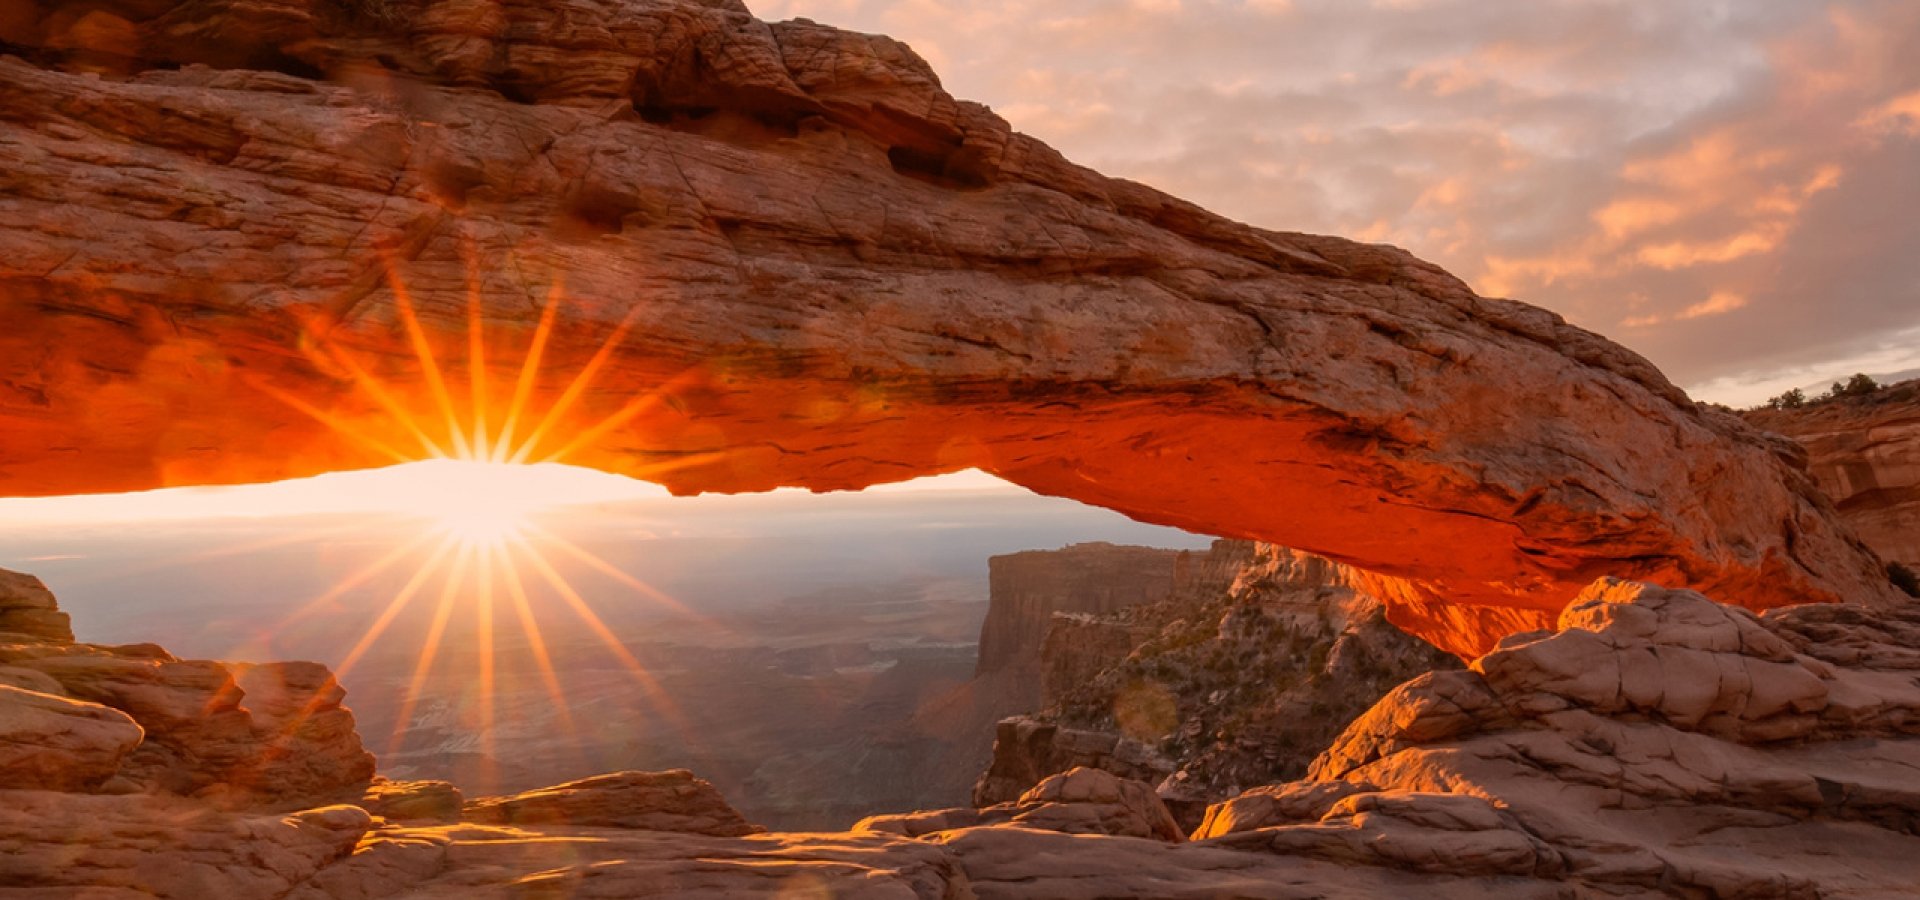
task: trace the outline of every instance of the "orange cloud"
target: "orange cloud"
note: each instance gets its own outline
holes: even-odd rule
[[[1748,305],[1748,299],[1744,296],[1726,291],[1718,291],[1711,295],[1707,300],[1691,305],[1677,315],[1679,319],[1688,320],[1721,315],[1741,309]]]

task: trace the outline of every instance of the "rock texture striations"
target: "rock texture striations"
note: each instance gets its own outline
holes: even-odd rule
[[[1434,673],[1403,685],[1355,723],[1314,763],[1312,781],[1253,792],[1214,809],[1196,836],[1239,847],[1423,871],[1478,872],[1585,885],[1604,892],[1726,897],[1897,896],[1920,888],[1911,854],[1919,850],[1920,673],[1920,606],[1873,616],[1817,605],[1758,616],[1687,592],[1603,579],[1562,614],[1559,634],[1515,635],[1466,671]]]
[[[1760,409],[1743,414],[1755,425],[1792,437],[1806,448],[1809,470],[1821,488],[1836,502],[1842,519],[1885,559],[1920,572],[1920,384],[1920,380],[1888,386],[1865,396],[1826,400],[1798,409]]]
[[[978,105],[951,98],[926,63],[899,42],[802,21],[761,23],[736,0],[475,3],[470,0],[103,0],[85,7],[14,3],[0,29],[0,382],[0,495],[37,495],[270,479],[459,452],[477,418],[467,397],[488,397],[494,430],[511,417],[523,358],[536,357],[521,429],[506,442],[545,457],[661,480],[676,490],[839,489],[976,466],[1032,488],[1205,533],[1278,542],[1412,580],[1392,619],[1466,656],[1508,633],[1544,625],[1594,577],[1613,575],[1695,587],[1758,609],[1804,600],[1892,603],[1893,588],[1780,446],[1729,415],[1694,405],[1641,357],[1535,307],[1479,297],[1449,274],[1393,248],[1242,226],[1150,189],[1079,168]]]
[[[981,633],[977,674],[986,675],[1012,667],[1036,668],[1055,614],[1109,615],[1135,605],[1166,599],[1173,592],[1177,576],[1187,555],[1181,551],[1097,543],[1078,544],[1053,551],[1028,551],[989,558],[990,608]]]
[[[351,713],[341,705],[344,693],[327,669],[311,662],[247,665],[181,660],[151,644],[116,647],[71,642],[61,612],[63,639],[37,639],[17,632],[0,636],[0,788],[42,788],[193,796],[233,807],[286,808],[359,794],[374,774],[374,758],[362,748]],[[43,613],[58,613],[51,595],[43,590]],[[25,578],[0,571],[0,580]]]

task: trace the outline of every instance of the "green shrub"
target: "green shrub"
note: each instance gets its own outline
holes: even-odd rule
[[[1800,408],[1806,405],[1807,401],[1804,391],[1798,388],[1794,388],[1767,400],[1767,406],[1774,409],[1791,409]]]

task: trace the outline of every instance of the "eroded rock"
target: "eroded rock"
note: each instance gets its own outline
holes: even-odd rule
[[[181,795],[204,795],[230,805],[290,808],[357,797],[374,774],[374,759],[362,746],[351,713],[340,704],[345,694],[326,667],[307,662],[246,665],[180,660],[153,644],[107,646],[72,642],[70,637],[35,637],[17,632],[0,632],[0,691],[12,691],[18,727],[49,729],[46,739],[88,756],[76,781],[43,775],[1,781],[11,786],[65,789],[100,786],[111,777],[114,792],[152,791]],[[78,731],[56,740],[54,733],[67,733],[45,716],[55,714]],[[59,612],[50,592],[38,609]],[[60,765],[32,763],[33,772],[58,770]],[[30,716],[19,697],[35,697]]]
[[[1865,396],[1826,400],[1800,408],[1755,410],[1742,414],[1755,425],[1791,437],[1805,448],[1809,473],[1836,504],[1842,517],[1884,558],[1920,573],[1920,380],[1886,386]]]
[[[1806,601],[1893,602],[1881,564],[1843,528],[1786,447],[1728,415],[1692,404],[1641,357],[1535,307],[1480,297],[1443,271],[1392,248],[1241,226],[1145,187],[1080,169],[979,106],[954,99],[904,44],[806,23],[760,24],[740,4],[668,0],[523,4],[220,0],[190,4],[112,3],[76,20],[56,6],[28,6],[6,40],[27,56],[0,60],[0,288],[0,494],[31,495],[267,480],[432,456],[380,397],[392,396],[414,422],[443,423],[405,323],[412,316],[456,387],[476,372],[508,394],[543,314],[554,318],[531,397],[554,421],[528,453],[648,478],[681,492],[850,487],[976,466],[1032,488],[1205,533],[1274,541],[1410,580],[1391,603],[1392,620],[1464,656],[1479,656],[1501,635],[1545,626],[1582,586],[1604,574],[1695,587],[1758,609]],[[484,360],[466,359],[469,300],[486,332]],[[604,343],[591,389],[560,399]]]
[[[141,728],[127,714],[102,706],[0,684],[0,790],[25,789],[80,791],[96,787],[118,773],[122,760],[145,736]]]
[[[1920,612],[1910,609],[1835,618],[1818,606],[1759,615],[1688,592],[1602,579],[1561,614],[1562,632],[1513,636],[1466,671],[1431,673],[1396,689],[1354,724],[1313,765],[1313,781],[1257,790],[1213,809],[1196,837],[1209,843],[1397,869],[1494,874],[1622,892],[1702,893],[1715,896],[1875,896],[1920,890],[1911,858],[1920,848],[1920,692],[1908,655],[1885,643],[1912,630]]]
[[[55,597],[37,577],[0,568],[0,633],[13,633],[36,639],[57,642],[71,642],[74,638],[69,616],[58,609]]]
[[[1147,783],[1121,778],[1099,769],[1081,767],[1047,777],[1014,801],[975,809],[956,809],[870,817],[856,825],[854,830],[890,833],[919,838],[966,828],[1003,824],[1067,834],[1082,834],[1148,838],[1178,843],[1185,837],[1166,806]]]
[[[471,822],[525,826],[560,826],[619,828],[732,837],[762,832],[727,804],[711,784],[682,769],[663,772],[625,772],[599,776],[506,797],[485,798],[466,803],[464,817]]]

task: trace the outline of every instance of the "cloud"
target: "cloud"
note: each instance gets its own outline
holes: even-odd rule
[[[1705,0],[1693,3],[1598,3],[1587,0],[1050,0],[772,0],[754,5],[764,17],[802,16],[903,38],[927,55],[956,94],[988,102],[1020,128],[1107,173],[1141,180],[1253,224],[1399,244],[1456,272],[1483,293],[1532,301],[1629,343],[1705,398],[1746,403],[1768,374],[1881,358],[1886,337],[1920,325],[1920,191],[1920,8],[1910,0]]]

